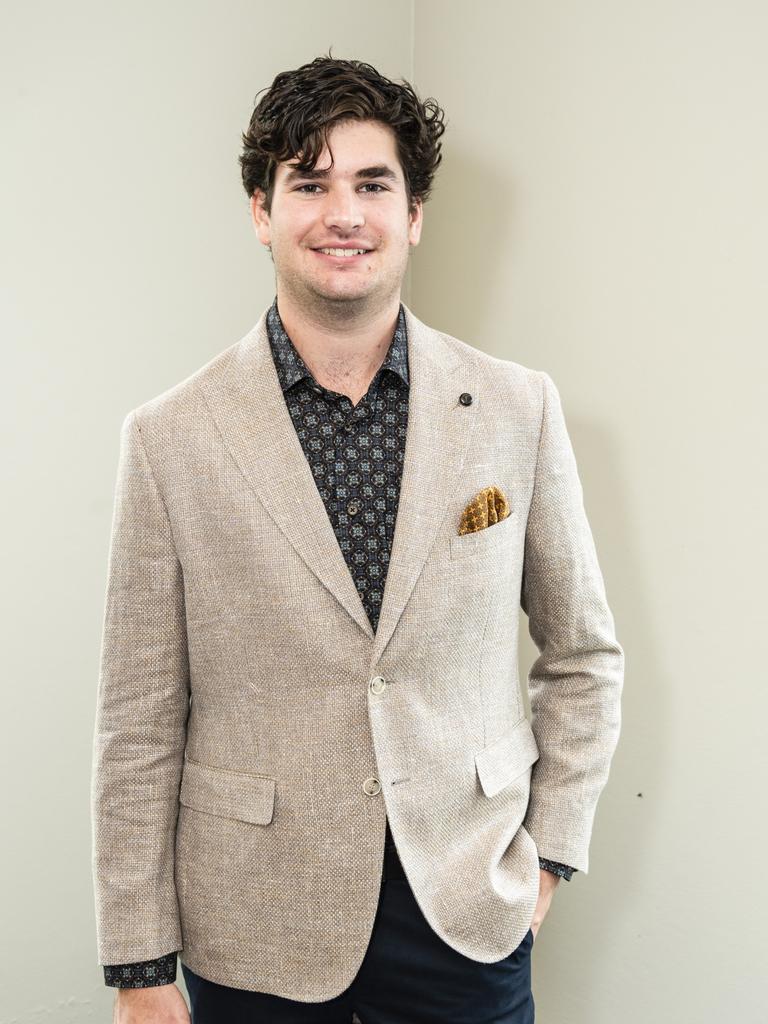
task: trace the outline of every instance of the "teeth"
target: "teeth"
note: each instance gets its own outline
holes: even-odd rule
[[[360,249],[328,248],[323,248],[318,251],[334,256],[347,256],[365,253],[368,250]]]

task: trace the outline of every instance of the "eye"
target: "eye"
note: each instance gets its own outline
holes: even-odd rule
[[[365,190],[370,189],[378,190],[375,192],[368,192],[368,194],[377,194],[380,192],[387,191],[387,188],[376,182],[368,182],[360,187]],[[297,187],[295,191],[306,194],[317,194],[314,192],[304,192],[308,189],[317,189],[321,187],[315,183],[309,183]]]

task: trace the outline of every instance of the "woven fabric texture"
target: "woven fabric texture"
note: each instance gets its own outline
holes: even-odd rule
[[[430,925],[452,948],[483,963],[508,956],[528,930],[538,894],[539,856],[586,872],[594,814],[619,734],[623,652],[615,636],[558,393],[548,374],[493,358],[420,322],[406,306],[410,368],[409,418],[397,519],[378,625],[372,628],[289,415],[269,350],[265,312],[249,333],[186,380],[129,413],[123,423],[109,562],[92,777],[93,853],[99,963],[135,963],[177,951],[192,970],[222,984],[308,1001],[328,1000],[349,986],[367,947],[377,903],[387,816],[412,889]],[[459,533],[462,512],[476,493],[497,486],[507,500],[510,514],[483,529]],[[517,671],[518,609],[523,605],[539,654],[528,676],[532,721],[525,719]]]

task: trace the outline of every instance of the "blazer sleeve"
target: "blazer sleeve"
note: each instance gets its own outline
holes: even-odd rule
[[[99,964],[119,964],[149,960],[183,948],[174,877],[174,854],[179,790],[189,708],[189,672],[182,570],[174,544],[169,517],[144,446],[135,410],[123,421],[111,533],[93,748],[91,785],[92,859]]]
[[[624,670],[624,651],[617,641],[593,539],[583,503],[583,492],[557,389],[548,374],[543,373],[543,409],[535,482],[526,530],[521,604],[528,617],[529,631],[539,653],[530,670],[528,680],[532,727],[541,754],[532,769],[530,798],[523,824],[536,843],[539,855],[588,873],[588,850],[598,798],[608,778],[610,763],[618,740],[621,721],[620,702]]]

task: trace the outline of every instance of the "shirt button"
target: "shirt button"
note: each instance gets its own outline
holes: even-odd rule
[[[368,795],[375,795],[379,793],[381,789],[381,785],[378,779],[372,777],[365,780],[362,785],[363,791]]]
[[[359,503],[354,501],[347,504],[347,509],[348,513],[354,515],[359,511]]]
[[[382,693],[385,689],[387,684],[384,678],[380,676],[376,676],[370,681],[369,688],[371,693],[378,694]]]

